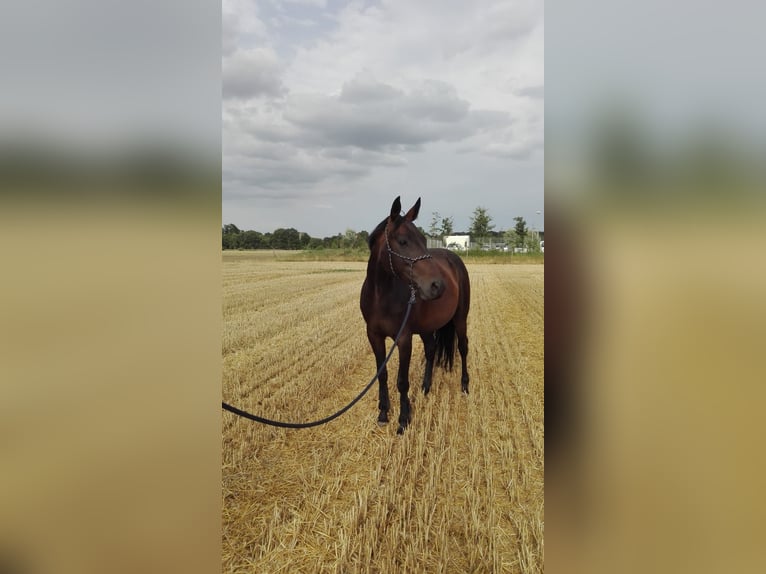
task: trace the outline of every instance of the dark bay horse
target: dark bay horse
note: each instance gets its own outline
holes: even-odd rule
[[[467,320],[470,303],[470,286],[468,272],[460,257],[446,249],[427,249],[425,238],[413,223],[420,209],[421,199],[402,217],[400,197],[393,202],[389,216],[381,222],[369,236],[370,257],[368,262],[366,278],[361,290],[360,307],[367,326],[367,334],[379,369],[386,356],[385,337],[394,338],[403,321],[411,293],[417,297],[398,343],[399,363],[397,386],[400,396],[399,434],[411,421],[408,374],[412,350],[412,334],[419,334],[424,344],[426,364],[422,387],[425,394],[430,391],[434,362],[451,371],[454,360],[456,339],[462,362],[461,389],[467,395],[469,380],[466,358],[468,349]],[[383,369],[379,378],[379,424],[388,422],[389,401],[387,369]]]

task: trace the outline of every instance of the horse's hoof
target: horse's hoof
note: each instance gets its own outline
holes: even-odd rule
[[[468,395],[469,393],[468,387],[467,386],[462,388],[462,392],[464,395]]]
[[[428,395],[430,391],[430,387],[426,387],[424,386],[422,387],[423,393],[424,395]]]
[[[400,435],[402,435],[404,432],[404,427],[400,425],[397,430],[397,434]]]
[[[378,420],[377,423],[379,427],[383,427],[387,425],[388,421],[387,420],[385,421]]]

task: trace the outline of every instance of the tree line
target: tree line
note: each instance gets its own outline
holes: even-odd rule
[[[337,248],[344,249],[366,249],[369,236],[368,232],[348,229],[342,234],[320,238],[312,237],[307,233],[291,228],[282,228],[266,233],[250,230],[241,230],[230,222],[222,227],[222,249],[277,249],[284,250]],[[427,230],[419,227],[422,233],[432,238],[443,239],[452,234],[466,234],[471,236],[475,246],[481,247],[480,242],[492,239],[505,242],[508,246],[525,247],[536,251],[540,244],[530,231],[523,217],[514,217],[514,227],[504,231],[495,231],[495,226],[487,209],[480,206],[475,209],[471,218],[471,225],[467,232],[454,232],[454,221],[452,217],[443,217],[437,212],[433,212],[430,226]]]
[[[366,248],[369,234],[365,231],[358,232],[349,229],[344,233],[322,238],[311,237],[308,233],[301,232],[293,228],[280,228],[271,232],[263,233],[251,230],[241,230],[235,225],[230,223],[223,226],[222,231],[222,249],[271,249],[290,250],[331,248],[354,249]]]
[[[509,246],[524,248],[534,251],[540,251],[539,234],[530,231],[524,218],[516,215],[513,219],[515,226],[500,233],[505,243]],[[488,234],[491,234],[495,224],[491,223],[492,219],[485,208],[479,207],[475,210],[473,221],[474,232],[476,237],[484,237]]]

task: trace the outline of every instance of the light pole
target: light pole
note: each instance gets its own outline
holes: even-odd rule
[[[536,239],[538,243],[538,249],[540,245],[540,230],[537,230],[536,233]],[[536,214],[538,217],[539,220],[542,214],[541,210],[537,210],[536,213]]]

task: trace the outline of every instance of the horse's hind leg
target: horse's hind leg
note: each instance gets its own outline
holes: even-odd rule
[[[382,425],[388,422],[388,412],[390,408],[389,394],[387,382],[387,368],[383,367],[378,378],[379,384],[379,412],[378,423]],[[376,359],[376,368],[380,369],[385,360],[386,353],[385,344],[385,336],[375,334],[368,332],[368,337]]]
[[[422,387],[423,392],[426,396],[430,390],[432,382],[432,378],[436,348],[435,333],[429,333],[427,334],[421,334],[420,336],[423,342],[425,352],[426,364]]]
[[[461,389],[463,393],[468,394],[469,392],[469,377],[467,367],[468,339],[467,334],[467,325],[465,320],[461,321],[455,321],[456,332],[458,341],[458,348],[461,358],[461,365],[462,369],[461,380]]]

